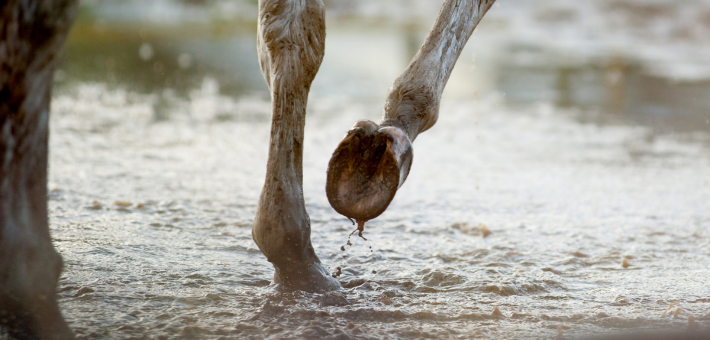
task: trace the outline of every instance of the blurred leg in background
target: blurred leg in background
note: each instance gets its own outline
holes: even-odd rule
[[[77,12],[77,0],[38,1],[24,0],[6,0],[0,7],[0,326],[12,336],[21,339],[69,339],[74,337],[63,319],[56,302],[56,287],[62,267],[62,259],[53,247],[48,226],[47,202],[48,130],[51,90],[56,61]]]

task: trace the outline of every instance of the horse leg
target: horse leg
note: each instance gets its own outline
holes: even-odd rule
[[[327,291],[341,288],[339,282],[331,277],[316,255],[310,240],[310,222],[305,206],[302,189],[302,160],[306,106],[310,86],[319,68],[324,54],[325,32],[324,6],[321,0],[259,0],[258,49],[261,70],[270,89],[272,101],[272,117],[270,142],[265,183],[260,196],[252,232],[253,239],[267,258],[275,267],[274,280],[281,290]]]
[[[49,231],[47,211],[47,174],[49,106],[53,76],[56,60],[77,11],[77,2],[73,0],[40,1],[22,0],[9,0],[0,5],[0,326],[12,336],[21,339],[70,339],[74,336],[64,321],[56,301],[56,287],[62,267],[62,258],[53,248]]]
[[[412,143],[417,136],[433,126],[437,120],[441,95],[459,55],[473,31],[495,0],[446,0],[425,41],[403,74],[395,80],[387,96],[382,120],[379,125],[370,121],[358,121],[349,131],[334,152],[328,166],[326,192],[330,203],[336,211],[348,217],[357,219],[360,225],[366,221],[379,216],[387,207],[407,177],[413,158]]]

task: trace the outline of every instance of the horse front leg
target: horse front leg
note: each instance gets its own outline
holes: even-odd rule
[[[302,188],[303,177],[302,166],[305,119],[307,100],[311,84],[319,68],[324,54],[325,40],[325,17],[324,6],[321,0],[259,0],[258,50],[261,69],[271,93],[272,103],[271,133],[265,183],[260,196],[252,232],[253,239],[267,258],[275,267],[274,280],[282,290],[327,291],[341,288],[339,282],[330,276],[316,255],[310,240],[310,221],[306,211]]]
[[[327,172],[326,192],[330,203],[337,212],[357,220],[361,231],[365,221],[375,218],[384,212],[407,177],[413,158],[412,142],[421,133],[432,127],[437,120],[441,95],[459,55],[473,31],[495,0],[446,0],[425,41],[403,74],[395,80],[387,96],[382,120],[379,125],[371,121],[358,121],[347,133],[332,155]]]
[[[9,0],[0,5],[0,326],[13,337],[20,339],[72,339],[73,335],[64,321],[56,301],[56,287],[62,267],[62,259],[52,246],[47,217],[47,172],[49,107],[52,83],[56,60],[77,11],[77,0],[40,1],[20,0]]]

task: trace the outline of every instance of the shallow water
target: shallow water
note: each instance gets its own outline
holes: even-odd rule
[[[674,78],[652,72],[643,56],[569,50],[528,39],[493,9],[489,26],[482,25],[467,47],[448,86],[437,125],[416,139],[411,174],[385,213],[365,226],[365,240],[351,237],[352,246],[341,250],[354,226],[330,207],[324,192],[326,166],[332,152],[349,127],[359,118],[378,120],[386,89],[407,63],[428,26],[359,24],[356,20],[329,24],[326,58],[309,100],[304,159],[304,190],[316,252],[333,273],[341,266],[340,280],[367,279],[367,284],[341,291],[350,304],[336,307],[325,294],[277,293],[269,286],[274,271],[251,239],[251,226],[265,171],[271,106],[256,62],[253,32],[238,25],[215,33],[212,22],[192,36],[172,26],[115,26],[91,17],[80,20],[66,53],[53,103],[51,128],[50,211],[52,234],[66,264],[59,286],[61,309],[79,338],[360,338],[552,338],[561,330],[566,337],[649,328],[684,330],[691,315],[700,331],[710,329],[710,152],[710,105],[703,95],[710,86],[707,79]],[[87,29],[98,27],[99,37],[88,37]],[[151,58],[139,50],[150,44]],[[685,63],[698,70],[708,65]],[[483,238],[483,225],[492,233]]]

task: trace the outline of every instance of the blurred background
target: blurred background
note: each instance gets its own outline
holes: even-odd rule
[[[704,0],[654,1],[608,0],[583,3],[555,0],[501,0],[491,9],[464,51],[446,89],[446,98],[485,98],[492,95],[503,96],[507,105],[550,103],[559,107],[580,109],[586,118],[608,122],[648,125],[665,132],[708,132],[710,75],[710,2]],[[104,1],[86,0],[72,33],[56,81],[60,91],[82,83],[95,82],[143,93],[157,93],[156,116],[167,115],[174,96],[184,99],[193,90],[207,86],[235,100],[247,96],[265,97],[268,93],[258,67],[255,45],[257,0],[157,0],[148,2],[136,0]],[[326,57],[313,89],[315,96],[341,95],[360,100],[382,100],[388,87],[407,65],[425,37],[437,14],[440,1],[394,0],[385,2],[370,0],[327,0],[326,4],[328,24]],[[215,112],[227,116],[235,113]]]
[[[333,307],[322,294],[279,293],[272,290],[273,268],[251,239],[251,226],[264,179],[271,118],[270,98],[256,60],[256,0],[84,0],[55,76],[51,118],[49,198],[51,234],[66,263],[59,285],[60,307],[79,339],[288,339],[475,338],[515,339],[565,337],[639,330],[710,331],[709,267],[710,230],[710,0],[497,0],[469,41],[445,89],[437,124],[415,140],[412,171],[387,211],[364,227],[367,240],[347,238],[354,227],[331,208],[324,193],[325,171],[332,152],[352,124],[361,118],[379,121],[387,89],[410,62],[434,21],[442,0],[326,0],[327,33],[325,58],[310,93],[304,147],[304,192],[316,253],[332,273],[342,268],[341,282],[362,278],[368,283],[341,291],[350,305]]]

